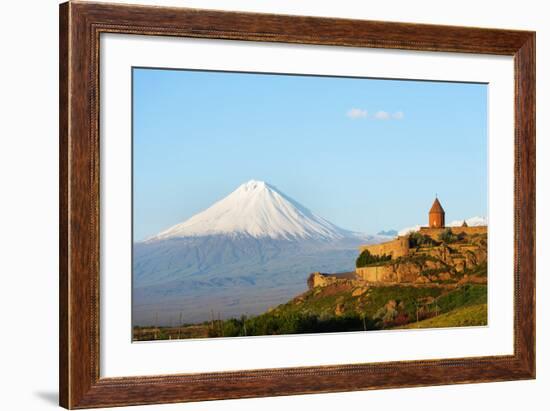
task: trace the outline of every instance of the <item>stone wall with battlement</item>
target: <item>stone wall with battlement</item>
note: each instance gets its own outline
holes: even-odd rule
[[[487,234],[487,226],[472,226],[470,227],[446,227],[440,228],[420,227],[419,233],[426,235],[434,239],[434,240],[438,240],[439,235],[444,231],[449,228],[450,228],[453,234],[465,233],[469,235],[476,234]]]
[[[365,281],[370,282],[376,283],[381,282],[397,282],[397,277],[391,265],[382,265],[380,266],[370,266],[366,267],[356,268],[356,273],[359,277]]]
[[[318,272],[314,272],[308,277],[307,281],[308,289],[312,289],[316,287],[325,287],[333,284],[338,283],[346,282],[352,284],[358,279],[356,273],[352,272],[341,274],[326,274]]]
[[[394,240],[378,244],[367,245],[363,245],[359,247],[360,252],[367,250],[373,255],[391,255],[392,259],[407,255],[409,252],[409,241],[408,236],[401,236],[394,239]]]

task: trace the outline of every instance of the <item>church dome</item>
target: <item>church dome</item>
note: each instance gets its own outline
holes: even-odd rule
[[[432,206],[429,212],[429,216],[428,225],[431,228],[441,228],[445,227],[445,212],[442,207],[437,197],[436,197]]]
[[[430,214],[435,213],[439,213],[443,214],[444,212],[444,211],[437,197],[436,198],[429,212]]]

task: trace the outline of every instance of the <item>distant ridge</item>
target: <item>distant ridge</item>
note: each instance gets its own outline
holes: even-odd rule
[[[377,233],[377,235],[384,236],[396,236],[398,235],[398,231],[393,229],[391,230],[383,230]]]

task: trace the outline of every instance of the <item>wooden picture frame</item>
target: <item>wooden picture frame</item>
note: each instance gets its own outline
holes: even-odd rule
[[[528,379],[535,378],[535,32],[308,17],[226,12],[176,8],[68,2],[60,5],[60,347],[60,405],[69,409],[315,393]],[[149,377],[100,378],[99,365],[100,342],[99,337],[99,206],[99,53],[101,33],[123,33],[127,34],[259,41],[446,52],[477,53],[513,56],[515,76],[515,149],[514,328],[514,355],[503,356],[308,367],[169,375]]]

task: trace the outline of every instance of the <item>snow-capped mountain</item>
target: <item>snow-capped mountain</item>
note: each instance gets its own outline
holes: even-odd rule
[[[487,226],[488,222],[487,217],[475,216],[473,217],[467,218],[464,220],[455,220],[448,224],[448,226],[454,227],[462,225],[464,221],[466,222],[468,226]]]
[[[252,180],[240,186],[226,197],[196,215],[133,246],[133,321],[135,325],[167,324],[182,314],[184,321],[195,322],[208,320],[214,313],[224,318],[245,314],[257,314],[286,301],[307,288],[306,279],[311,272],[342,272],[354,270],[359,245],[385,240],[384,236],[368,236],[343,229],[315,214],[271,185],[264,182]]]
[[[273,186],[262,181],[251,180],[243,184],[230,194],[210,207],[185,221],[163,231],[147,240],[151,241],[175,238],[217,235],[246,235],[256,238],[268,237],[275,239],[316,239],[331,240],[357,236],[358,234],[345,230],[314,214],[310,210],[288,197]]]

